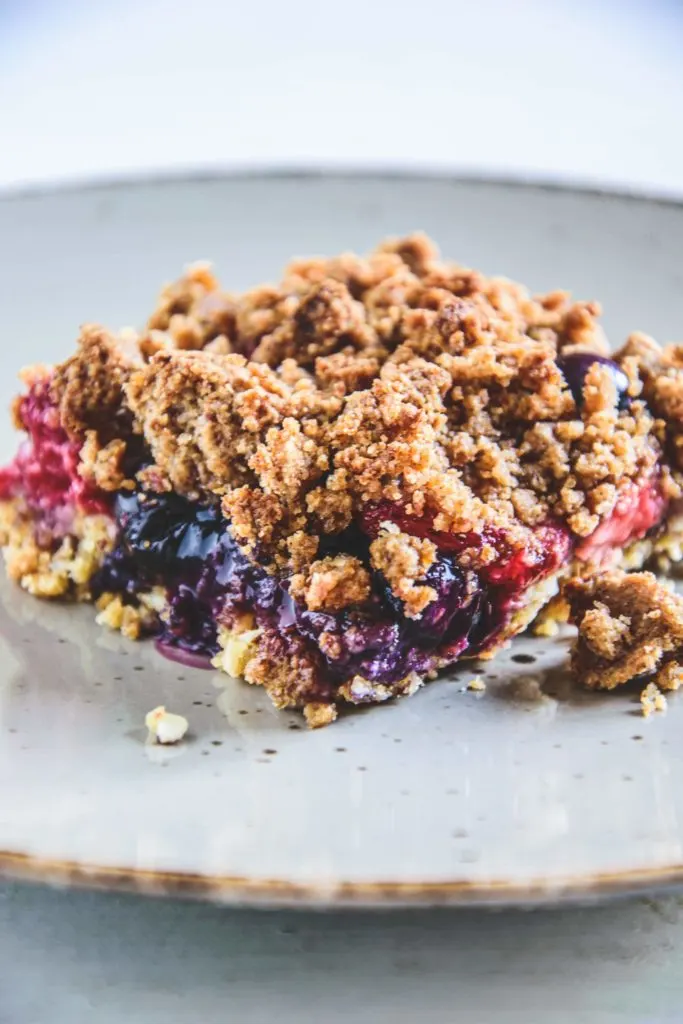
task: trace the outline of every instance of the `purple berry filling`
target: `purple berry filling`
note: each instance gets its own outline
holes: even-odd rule
[[[597,363],[609,369],[617,392],[617,408],[622,409],[627,407],[629,399],[628,393],[629,381],[627,376],[621,368],[612,360],[606,357],[587,352],[574,352],[559,357],[557,362],[560,369],[574,398],[577,408],[581,408],[583,404],[583,389],[586,376],[591,366]]]
[[[243,554],[233,540],[218,507],[195,504],[174,494],[146,495],[139,493],[120,493],[114,508],[119,527],[119,540],[94,581],[94,595],[114,591],[132,603],[141,592],[160,585],[166,589],[169,605],[166,621],[159,625],[158,648],[211,658],[218,651],[217,622],[229,622],[248,610],[263,630],[299,647],[304,640],[312,661],[321,667],[321,685],[338,684],[357,674],[375,683],[395,683],[413,671],[424,673],[443,660],[452,660],[465,651],[480,652],[507,620],[518,593],[511,594],[509,586],[489,587],[472,571],[459,567],[456,554],[440,553],[425,580],[439,594],[419,620],[408,619],[380,572],[373,572],[373,592],[364,606],[333,614],[309,611],[289,597],[287,578],[271,575]],[[354,527],[335,537],[326,539],[322,549],[326,555],[340,550],[351,552],[369,565],[369,537]]]

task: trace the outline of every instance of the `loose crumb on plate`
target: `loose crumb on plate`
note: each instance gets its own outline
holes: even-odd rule
[[[647,718],[654,712],[665,712],[667,709],[667,698],[659,689],[654,682],[650,682],[642,691],[640,697],[640,701],[643,717]]]
[[[164,706],[158,706],[147,714],[145,718],[145,724],[149,731],[150,738],[160,744],[174,744],[182,740],[187,732],[189,725],[188,721],[184,716],[168,712]]]
[[[570,619],[578,628],[578,637],[572,653],[572,669],[577,679],[586,686],[598,689],[611,689],[640,677],[652,677],[652,683],[661,690],[677,689],[681,683],[681,664],[683,660],[683,597],[674,593],[648,572],[629,574],[615,570],[596,575],[587,580],[573,579],[566,584],[565,593],[571,609]]]
[[[468,682],[467,687],[468,691],[483,692],[486,690],[486,684],[484,680],[480,677],[474,677]]]

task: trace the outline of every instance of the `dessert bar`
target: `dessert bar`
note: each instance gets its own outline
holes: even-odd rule
[[[167,657],[215,666],[265,688],[278,708],[299,707],[312,727],[332,722],[342,704],[377,702],[408,693],[462,658],[491,658],[556,596],[562,579],[680,558],[683,395],[683,347],[661,348],[644,334],[634,334],[611,356],[595,302],[574,301],[564,290],[536,296],[520,285],[442,260],[431,240],[417,235],[386,242],[370,255],[300,260],[288,266],[280,283],[237,294],[223,291],[208,266],[199,263],[163,292],[146,326],[114,333],[94,324],[83,327],[74,354],[54,367],[27,368],[13,418],[25,437],[13,462],[0,473],[0,537],[9,576],[35,596],[95,602],[99,621],[133,638],[150,636]]]

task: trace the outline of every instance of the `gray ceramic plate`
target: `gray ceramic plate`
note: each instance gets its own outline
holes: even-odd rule
[[[464,692],[472,667],[429,686],[411,700],[345,716],[331,728],[308,734],[293,715],[275,713],[262,693],[203,672],[179,669],[152,651],[95,628],[90,610],[38,604],[4,584],[0,604],[0,869],[10,875],[110,887],[199,895],[224,902],[342,904],[472,903],[527,904],[656,887],[683,879],[683,696],[671,700],[668,715],[641,719],[635,692],[593,697],[572,691],[564,675],[567,641],[520,641],[487,669],[486,693]],[[368,249],[385,234],[423,228],[435,236],[449,257],[547,289],[559,286],[605,301],[607,330],[615,341],[637,327],[665,339],[683,333],[683,207],[651,201],[521,185],[393,177],[289,175],[130,184],[0,198],[0,400],[9,401],[20,364],[68,354],[80,321],[97,319],[114,326],[143,320],[159,285],[192,258],[212,258],[229,286],[241,288],[274,276],[292,254]],[[145,746],[144,713],[160,702],[188,715],[192,737],[177,750]],[[1,448],[8,455],[15,443],[3,418]]]

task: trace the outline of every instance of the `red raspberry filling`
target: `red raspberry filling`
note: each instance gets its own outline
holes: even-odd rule
[[[614,549],[620,549],[628,543],[642,539],[654,527],[662,520],[667,503],[657,478],[652,477],[641,483],[632,482],[624,490],[618,499],[611,514],[593,533],[576,548],[575,554],[579,559],[599,564],[607,560]]]
[[[485,544],[495,549],[497,557],[476,570],[477,590],[476,613],[471,622],[466,622],[464,636],[460,638],[452,627],[442,653],[453,658],[466,649],[472,655],[484,653],[508,623],[515,611],[522,607],[525,594],[532,585],[551,575],[568,562],[572,541],[567,529],[559,524],[549,523],[530,530],[529,543],[522,549],[509,543],[504,531],[490,527],[479,533],[451,534],[433,529],[433,519],[408,515],[400,506],[381,503],[366,510],[360,526],[369,536],[377,536],[383,521],[392,521],[405,532],[432,540],[439,550],[440,556],[450,560],[457,572],[458,556],[467,550],[478,549]]]
[[[102,492],[91,486],[79,475],[79,459],[80,445],[70,440],[60,424],[59,413],[51,400],[49,377],[36,382],[19,403],[18,416],[29,436],[10,464],[0,470],[0,500],[22,497],[29,507],[36,512],[53,512],[69,506],[87,513],[102,513],[108,510],[109,504]]]
[[[455,534],[434,530],[432,517],[420,517],[409,515],[399,506],[387,502],[368,507],[362,517],[361,526],[366,535],[377,536],[384,521],[391,521],[406,533],[433,541],[440,552],[457,555],[468,549],[480,549],[484,544],[492,546],[497,553],[496,559],[476,571],[481,579],[490,585],[520,592],[546,575],[556,570],[567,560],[571,545],[568,531],[559,524],[547,523],[532,530],[532,543],[523,549],[515,548],[508,543],[504,531],[496,528],[486,528],[480,533],[471,532]]]

